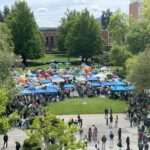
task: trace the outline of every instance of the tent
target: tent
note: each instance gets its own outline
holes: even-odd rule
[[[45,92],[45,90],[39,89],[35,89],[33,92],[33,93],[38,94],[46,93]]]
[[[84,62],[83,64],[82,62],[81,67],[83,67],[87,66]]]
[[[94,77],[99,78],[100,78],[100,81],[104,81],[108,78],[107,77],[106,75],[102,73],[97,73],[99,74],[94,75]]]
[[[64,88],[74,88],[75,87],[74,84],[66,84],[65,83]]]
[[[112,83],[107,81],[105,82],[100,83],[103,85],[101,86],[112,86]]]
[[[86,66],[81,69],[86,72],[91,72],[92,70],[93,69],[89,66]]]
[[[79,76],[81,77],[76,77],[76,81],[81,82],[86,82],[87,81],[85,77],[83,76]]]
[[[25,89],[21,91],[20,90],[20,94],[29,94],[33,93],[29,90]]]
[[[108,71],[108,68],[105,66],[104,66],[99,69],[102,71]]]
[[[97,81],[99,80],[95,77],[90,77],[86,78],[88,81]]]
[[[101,85],[101,83],[97,82],[93,83],[91,83],[91,86],[94,87],[100,87]]]
[[[117,82],[112,82],[112,85],[115,86],[120,86],[125,85],[125,83],[120,81],[115,81]]]
[[[113,89],[111,90],[116,91],[126,91],[126,88],[122,86],[115,86],[111,88]]]
[[[71,74],[66,74],[61,76],[64,78],[73,78],[75,76]]]
[[[44,93],[49,93],[54,94],[58,92],[59,91],[53,88],[51,88],[49,89],[43,90],[46,92]]]
[[[48,85],[46,89],[53,89],[51,88],[59,90],[60,87],[57,85],[49,85],[49,87]]]
[[[52,82],[51,79],[43,79],[45,80],[41,80],[40,83],[43,84],[47,84]]]
[[[126,86],[126,88],[125,86],[126,90],[134,90],[134,86]]]
[[[60,83],[66,81],[62,78],[60,77],[51,77],[53,84],[55,82],[56,83]]]

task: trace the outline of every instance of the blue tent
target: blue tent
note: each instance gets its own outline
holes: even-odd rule
[[[22,94],[29,94],[33,93],[29,90],[25,89],[19,92]]]
[[[84,62],[83,64],[82,62],[81,67],[83,67],[87,66]]]
[[[120,86],[125,85],[125,83],[120,81],[115,81],[117,82],[111,82],[113,86]]]
[[[126,91],[126,88],[122,86],[115,86],[111,88],[113,89],[111,90],[116,91]]]
[[[53,88],[48,89],[44,90],[46,92],[44,93],[49,93],[54,94],[58,92],[58,90]]]
[[[134,90],[134,86],[126,86],[126,88],[125,86],[126,90]]]
[[[41,89],[36,89],[32,92],[36,94],[40,94],[45,93],[45,91]]]
[[[112,82],[102,82],[102,84],[101,82],[102,86],[112,86],[113,85]]]
[[[96,71],[92,71],[93,76],[94,75],[98,74],[98,72]]]
[[[66,84],[65,83],[64,88],[74,88],[75,87],[74,84]]]
[[[64,78],[71,78],[75,77],[71,74],[66,74],[61,76]]]
[[[26,89],[32,91],[36,89],[34,86],[30,86]]]
[[[46,84],[51,83],[51,79],[43,79],[45,80],[41,80],[40,83],[42,84]]]
[[[91,83],[91,86],[94,87],[100,87],[101,85],[101,83],[96,82],[94,83],[95,82]]]
[[[36,77],[36,74],[29,73],[28,76],[31,77]]]
[[[90,77],[86,78],[88,81],[97,81],[99,80],[95,77]]]
[[[49,87],[48,85],[46,89],[53,89],[51,88],[58,90],[59,90],[60,86],[59,88],[59,85],[49,85]]]

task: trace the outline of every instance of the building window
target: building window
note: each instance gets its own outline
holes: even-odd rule
[[[49,42],[49,39],[47,35],[46,37],[46,44],[50,43]]]

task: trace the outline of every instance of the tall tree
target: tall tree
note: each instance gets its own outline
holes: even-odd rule
[[[99,54],[100,54],[101,50],[102,50],[103,42],[101,35],[101,27],[100,25],[90,13],[86,9],[82,11],[75,21],[65,39],[65,45],[66,49],[70,52],[70,54],[77,56],[82,56],[83,60],[85,58],[86,62],[88,58],[92,58],[92,56]]]
[[[35,21],[33,14],[25,1],[18,1],[12,6],[11,13],[7,16],[6,21],[6,22],[11,30],[13,38],[12,39],[14,43],[15,49],[15,53],[21,55],[23,59],[24,64],[25,64],[27,59],[35,59],[39,58],[43,56],[44,46],[44,41],[41,33]]]
[[[75,10],[71,11],[67,10],[68,11],[64,14],[67,15],[61,19],[61,23],[59,27],[58,28],[58,36],[57,41],[58,49],[64,51],[66,50],[65,45],[65,39],[67,35],[70,31],[71,28],[75,22],[77,17],[79,16],[79,13],[76,11]]]
[[[0,10],[0,22],[4,22],[3,12]]]
[[[143,12],[141,12],[144,18],[145,19],[150,20],[150,0],[144,0],[143,3],[143,7],[141,11]]]
[[[4,18],[4,20],[7,16],[8,15],[10,14],[10,10],[8,6],[4,6],[3,14]]]
[[[102,28],[103,30],[107,29],[107,27],[110,21],[110,17],[111,17],[113,13],[108,9],[106,11],[102,11],[101,22]]]
[[[136,55],[132,58],[128,59],[126,65],[128,74],[127,76],[128,80],[133,82],[137,88],[144,89],[150,89],[150,47],[147,48],[142,52],[137,55]]]
[[[118,44],[125,44],[126,42],[126,35],[129,29],[129,21],[128,14],[127,16],[124,12],[123,14],[120,10],[118,10],[111,16],[110,20],[108,28],[109,28],[110,35],[110,39],[113,44],[113,41],[117,43]]]
[[[134,54],[138,54],[138,53],[143,51],[150,43],[150,21],[148,20],[142,19],[142,20],[135,23],[130,27],[130,30],[127,35],[127,42],[129,50]]]

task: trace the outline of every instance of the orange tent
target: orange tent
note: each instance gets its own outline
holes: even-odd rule
[[[28,80],[24,77],[20,77],[22,78],[19,78],[19,82],[23,83],[27,83]]]
[[[92,70],[92,68],[90,66],[86,66],[81,69],[84,70],[86,72],[91,72]]]

